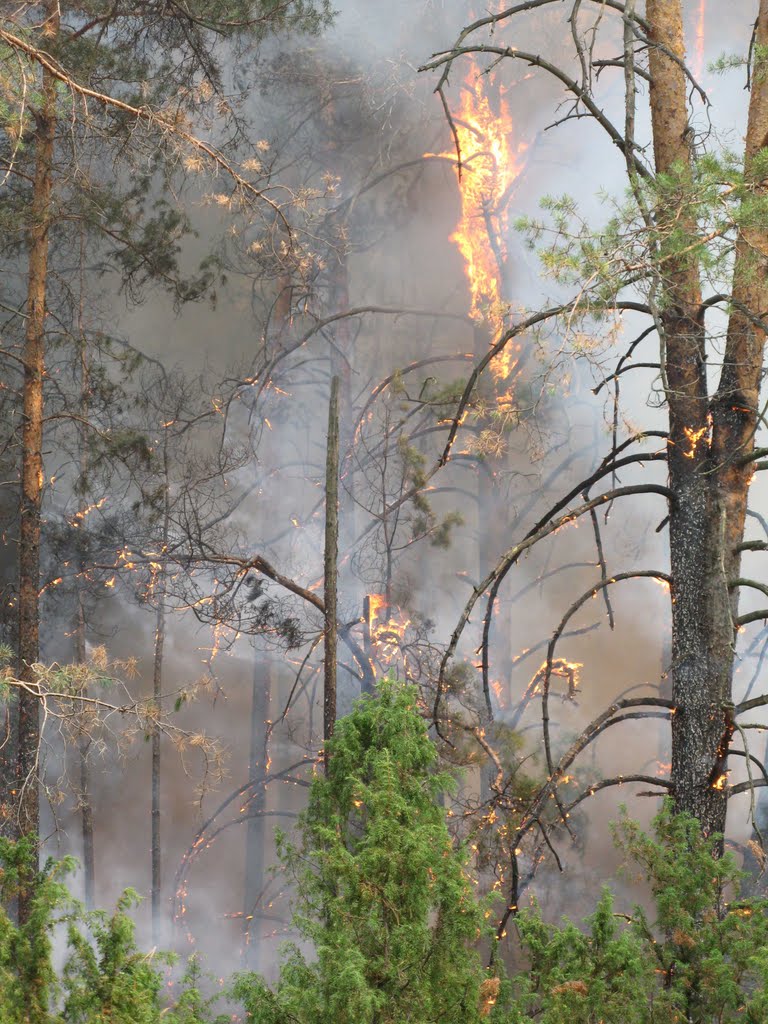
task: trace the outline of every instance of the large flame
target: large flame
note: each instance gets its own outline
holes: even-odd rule
[[[514,141],[514,126],[508,103],[501,97],[494,110],[483,86],[489,80],[473,62],[463,84],[460,106],[454,117],[462,168],[460,192],[461,200],[461,219],[450,239],[463,255],[471,297],[471,317],[488,322],[495,334],[501,329],[503,315],[502,276],[506,256],[505,242],[508,226],[508,202],[511,189],[522,170],[526,143]],[[514,352],[510,346],[493,361],[492,370],[496,379],[505,380],[513,370]],[[455,153],[448,152],[436,155],[455,158]]]

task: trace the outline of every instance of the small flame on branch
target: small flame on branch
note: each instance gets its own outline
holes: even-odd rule
[[[92,512],[102,508],[108,499],[106,496],[95,503],[78,511],[71,516],[69,521],[71,526],[75,528],[78,528],[83,520]]]
[[[728,777],[730,774],[730,770],[727,770],[720,775],[715,781],[712,785],[712,788],[716,790],[722,791],[726,788]]]

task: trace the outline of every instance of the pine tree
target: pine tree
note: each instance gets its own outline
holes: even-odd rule
[[[271,1024],[290,1019],[305,1024],[367,1024],[409,1020],[467,1024],[480,1019],[481,987],[486,979],[478,954],[467,947],[479,938],[483,918],[460,852],[454,850],[437,797],[451,781],[435,771],[436,752],[417,709],[415,689],[387,678],[379,684],[377,697],[363,696],[349,715],[339,720],[329,747],[328,775],[314,779],[307,810],[300,819],[298,839],[278,838],[282,861],[297,885],[293,922],[303,941],[313,943],[317,958],[309,961],[296,943],[286,947],[279,983],[273,991],[255,974],[241,975],[234,988],[254,1023]]]

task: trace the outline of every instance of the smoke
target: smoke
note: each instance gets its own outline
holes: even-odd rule
[[[450,160],[418,162],[423,153],[451,151],[451,138],[430,74],[417,74],[415,67],[451,43],[468,16],[463,3],[343,3],[335,24],[320,40],[274,41],[259,56],[268,84],[254,91],[242,110],[255,136],[269,141],[269,159],[307,208],[294,213],[298,236],[326,233],[306,244],[315,260],[293,290],[290,325],[280,330],[273,317],[277,282],[262,282],[243,257],[256,233],[245,233],[227,248],[229,277],[215,304],[174,309],[159,295],[129,309],[114,295],[115,331],[170,369],[180,366],[212,403],[235,399],[215,415],[184,459],[211,455],[221,442],[248,454],[227,479],[227,491],[244,497],[214,536],[218,553],[262,557],[312,593],[321,593],[324,453],[329,375],[340,373],[344,391],[342,533],[352,547],[342,559],[340,607],[344,624],[361,620],[365,594],[387,591],[411,622],[406,652],[397,643],[396,667],[430,657],[433,671],[473,587],[543,511],[598,463],[611,427],[611,404],[590,394],[600,375],[571,360],[571,340],[531,333],[521,340],[528,357],[517,391],[536,411],[504,434],[505,455],[478,459],[470,448],[430,482],[429,523],[461,511],[447,548],[407,543],[416,517],[407,507],[382,517],[404,488],[402,434],[411,459],[434,465],[446,435],[435,430],[441,388],[467,379],[469,364],[453,358],[478,351],[463,260],[449,238],[461,216],[456,171]],[[173,719],[191,735],[219,736],[227,755],[227,778],[208,777],[199,747],[163,741],[163,899],[170,908],[176,873],[203,822],[248,779],[253,666],[275,665],[269,720],[278,723],[298,677],[294,706],[271,734],[271,771],[278,772],[316,754],[322,725],[318,648],[297,676],[310,646],[286,652],[277,644],[226,633],[214,658],[215,636],[203,610],[179,609],[168,616],[163,689],[170,693],[208,683]],[[631,686],[659,687],[665,668],[667,597],[655,581],[619,583],[610,593],[616,631],[606,628],[608,610],[599,594],[571,620],[555,654],[581,666],[578,699],[552,702],[554,745],[560,751],[600,710]],[[585,517],[521,559],[500,591],[492,637],[491,674],[497,720],[508,720],[547,653],[542,646],[573,601],[600,579],[593,524]],[[592,227],[605,223],[606,203],[597,191],[623,192],[623,161],[616,150],[607,159],[598,127],[579,119],[548,132],[560,92],[542,77],[510,66],[498,67],[518,140],[528,143],[525,169],[510,198],[509,221],[536,214],[542,195],[578,194],[581,214]],[[141,732],[130,740],[120,730],[93,762],[98,904],[110,905],[125,885],[148,894],[150,877],[149,748]],[[242,913],[245,837],[241,797],[216,816],[186,874],[185,914],[166,942],[183,950],[187,931],[223,973],[241,958]],[[608,574],[644,567],[667,569],[659,501],[640,497],[599,520]],[[151,687],[154,616],[119,588],[100,602],[93,628],[117,658],[138,657],[143,692]],[[636,731],[609,730],[573,769],[578,779],[632,770],[653,775],[663,751],[661,732],[649,721]],[[605,826],[629,794],[616,788],[585,802],[584,845],[564,844],[565,868],[583,881],[585,907],[614,865],[606,849]],[[562,298],[560,285],[542,278],[537,258],[511,226],[503,241],[508,255],[504,298],[516,309]],[[267,789],[265,826],[266,863],[275,863],[272,826],[291,827],[312,773],[305,764]],[[202,202],[212,183],[189,191],[190,212],[200,238],[189,242],[183,257],[193,267],[238,217]],[[259,966],[270,970],[288,911],[278,875],[264,900]],[[662,415],[646,406],[653,372],[627,374],[622,385],[623,414],[630,425],[661,427]],[[325,327],[292,355],[286,350],[319,319],[346,306],[389,309]],[[537,729],[542,705],[534,698],[520,723],[535,774],[545,774]],[[80,852],[76,807],[56,808],[56,852]],[[321,616],[267,580],[264,599],[278,598],[316,639]],[[732,83],[703,73],[703,80],[739,124],[745,100]],[[340,672],[340,713],[360,691],[354,658],[344,650]],[[552,19],[532,17],[515,45],[540,47],[557,32]],[[746,38],[731,17],[708,10],[706,41]],[[482,613],[479,603],[458,653],[475,665]],[[416,360],[446,359],[399,377],[367,404],[373,388]],[[617,78],[605,88],[605,110],[618,119],[623,95]],[[244,383],[265,366],[264,350],[285,357],[271,377]],[[559,911],[558,880],[543,872],[539,888]],[[182,460],[172,466],[173,487],[181,488],[192,472]],[[415,408],[426,395],[437,410],[421,422]],[[327,242],[343,207],[343,242]],[[648,817],[658,802],[632,802],[632,812]],[[150,935],[147,903],[139,913],[142,940]],[[451,96],[459,98],[462,72],[456,68]],[[639,325],[627,317],[621,346]],[[349,634],[363,644],[360,623]]]

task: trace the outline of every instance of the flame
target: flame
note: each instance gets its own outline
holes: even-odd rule
[[[408,628],[411,624],[411,620],[399,609],[388,606],[386,598],[383,594],[370,594],[368,598],[368,616],[367,623],[371,642],[375,647],[378,660],[387,664],[392,663],[395,658],[402,653],[403,642]]]
[[[704,41],[706,6],[706,0],[699,0],[695,32],[695,53],[696,55],[694,69],[697,78],[700,76],[704,67]]]
[[[489,322],[497,333],[502,325],[501,276],[505,257],[504,240],[508,227],[507,201],[512,187],[523,169],[523,155],[528,148],[525,142],[514,142],[514,127],[508,104],[502,97],[495,111],[483,89],[486,78],[474,61],[470,66],[463,85],[461,103],[454,120],[462,164],[460,222],[450,238],[462,254],[471,295],[470,315],[477,320]],[[506,380],[514,370],[517,359],[510,345],[490,365],[496,380]],[[424,155],[455,159],[455,152]]]
[[[703,427],[695,431],[687,426],[684,427],[684,432],[690,444],[690,449],[683,453],[684,457],[689,458],[694,458],[699,441],[708,433],[709,426],[708,424]]]
[[[85,517],[95,510],[101,509],[108,499],[106,496],[93,504],[81,509],[72,515],[69,521],[72,527],[77,528]]]
[[[369,613],[368,624],[371,631],[377,623],[381,612],[386,606],[386,598],[381,594],[372,594],[368,596],[368,605]]]
[[[496,698],[498,705],[502,708],[506,707],[507,702],[503,684],[500,680],[493,680],[491,683],[491,688]]]
[[[726,787],[727,782],[730,772],[729,770],[722,773],[715,781],[712,785],[712,788],[716,790],[723,791]]]
[[[568,685],[567,695],[569,699],[573,699],[580,689],[580,672],[583,667],[583,663],[575,662],[570,662],[563,658],[556,658],[551,662],[550,677],[559,677],[565,679]],[[529,688],[532,694],[538,693],[546,676],[547,668],[546,659],[541,665],[534,676]]]

